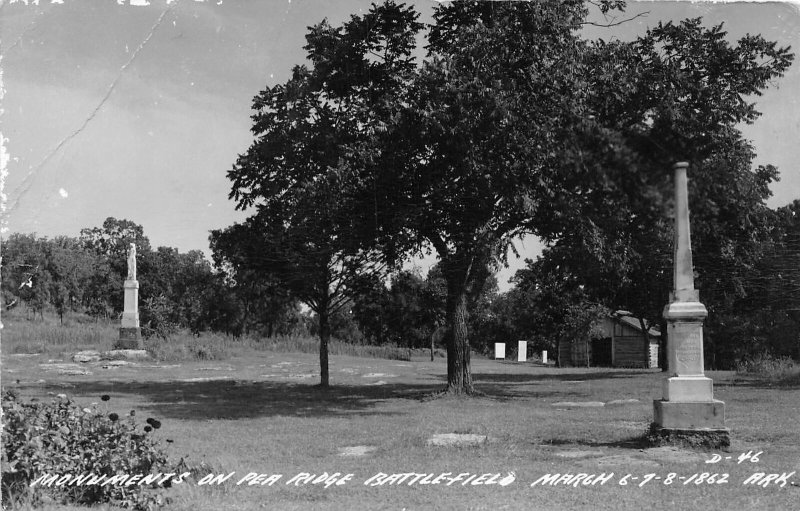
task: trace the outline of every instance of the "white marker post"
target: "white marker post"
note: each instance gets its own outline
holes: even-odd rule
[[[518,341],[518,354],[517,361],[520,362],[525,362],[527,359],[527,342],[525,341]]]
[[[495,359],[505,359],[505,343],[495,343]]]

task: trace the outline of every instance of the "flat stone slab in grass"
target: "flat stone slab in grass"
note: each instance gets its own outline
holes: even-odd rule
[[[637,399],[617,399],[619,400],[614,400],[604,403],[607,405],[622,405],[629,404],[637,403],[641,402]]]
[[[136,364],[126,360],[112,360],[104,363],[100,366],[104,369],[109,369],[127,366],[133,366],[133,367],[137,366]]]
[[[287,365],[294,365],[295,363],[289,361],[285,361],[275,364],[271,365],[271,367],[276,368],[278,368]]]
[[[396,377],[396,375],[384,373],[370,373],[362,375],[363,378],[373,378],[392,377]]]
[[[553,454],[557,456],[565,458],[582,458],[602,456],[605,452],[601,450],[568,450],[566,451],[560,451]]]
[[[150,359],[150,357],[146,350],[120,349],[102,352],[99,357],[103,360],[119,360],[123,359],[132,360],[143,360]]]
[[[487,439],[487,435],[468,434],[444,433],[446,434],[437,434],[427,440],[427,445],[440,446],[471,446],[480,445],[486,442]]]
[[[586,402],[562,402],[552,403],[552,406],[557,407],[565,408],[580,407],[601,407],[605,406],[605,403],[597,401],[588,401]]]
[[[100,352],[95,350],[86,350],[75,353],[72,357],[73,362],[83,363],[99,361],[101,357]]]
[[[343,447],[339,449],[339,456],[363,456],[367,454],[376,450],[376,447],[363,445],[353,446]]]
[[[182,382],[208,382],[212,381],[229,380],[233,378],[229,376],[220,376],[218,377],[201,377],[184,379],[176,380]]]
[[[55,371],[61,374],[92,374],[87,370],[80,365],[76,363],[47,363],[45,364],[39,364],[40,367],[46,371]]]
[[[93,373],[87,369],[81,368],[75,369],[62,369],[58,370],[58,374],[62,375],[77,376],[91,375]]]
[[[386,385],[387,383],[387,382],[383,380],[380,380],[378,381],[366,384],[368,386],[375,386]]]

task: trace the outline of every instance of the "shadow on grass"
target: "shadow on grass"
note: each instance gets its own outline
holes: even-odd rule
[[[797,391],[800,387],[800,374],[783,379],[771,379],[766,377],[750,376],[737,376],[730,380],[726,381],[715,381],[713,386],[718,387],[741,388],[747,388],[759,390],[788,390]]]
[[[265,417],[301,417],[308,418],[351,417],[355,414],[398,415],[403,412],[380,410],[377,405],[400,399],[425,401],[446,387],[443,378],[441,383],[414,384],[402,383],[379,385],[337,385],[325,388],[310,383],[222,380],[189,382],[179,381],[130,382],[112,381],[88,381],[77,384],[68,391],[71,395],[98,400],[104,393],[144,401],[141,406],[159,417],[187,420],[243,419]],[[484,399],[510,401],[520,398],[562,398],[580,395],[573,392],[552,391],[548,392],[520,391],[502,384],[477,384],[480,395],[469,399]],[[64,392],[57,382],[40,388],[45,391]]]
[[[551,382],[579,382],[600,380],[621,379],[644,377],[662,373],[646,370],[618,370],[614,371],[610,370],[600,371],[596,369],[588,369],[584,371],[575,370],[568,373],[554,374],[536,374],[514,373],[510,374],[500,373],[473,373],[473,380],[480,385],[481,382],[526,383]]]
[[[198,382],[164,381],[154,382],[118,382],[106,381],[81,383],[70,390],[74,395],[97,398],[104,394],[128,395],[133,399],[144,399],[143,407],[162,417],[185,420],[240,419],[281,416],[314,418],[325,417],[347,417],[357,414],[394,415],[398,413],[375,410],[376,405],[391,399],[419,399],[439,388],[435,384],[421,385],[400,384],[375,386],[363,385],[359,386],[339,385],[323,389],[317,385],[267,381],[254,382],[250,381],[217,380]]]
[[[653,447],[647,437],[647,432],[643,431],[641,435],[639,435],[615,441],[603,442],[599,441],[572,439],[555,439],[543,441],[541,445],[560,446],[577,446],[599,448],[615,448],[637,450]]]

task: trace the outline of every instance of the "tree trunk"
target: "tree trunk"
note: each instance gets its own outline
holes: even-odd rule
[[[318,314],[319,318],[320,356],[320,374],[321,378],[320,382],[320,386],[324,388],[329,387],[328,349],[330,335],[329,316],[328,318],[329,312],[326,307],[323,307]]]
[[[275,322],[274,317],[272,314],[268,314],[266,319],[267,333],[267,338],[268,338],[272,339],[274,334],[274,328]]]
[[[591,367],[590,362],[590,354],[591,340],[587,333],[587,336],[585,342],[585,351],[586,363],[586,367],[589,368]]]
[[[434,328],[430,336],[430,359],[432,363],[434,360],[434,339],[437,329],[438,328]]]
[[[645,324],[645,320],[641,317],[637,318],[638,319],[643,339],[644,347],[644,368],[650,368],[650,354],[649,329]]]
[[[660,324],[661,329],[659,343],[659,366],[663,372],[668,372],[667,344],[667,322],[662,320]]]
[[[468,315],[468,305],[467,293],[463,285],[448,282],[448,293],[447,308],[448,330],[447,349],[448,383],[447,392],[454,394],[470,394],[474,393],[470,364],[470,350],[467,325]]]

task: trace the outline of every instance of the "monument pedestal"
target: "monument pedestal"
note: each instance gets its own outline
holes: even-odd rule
[[[725,403],[713,398],[713,381],[704,375],[703,362],[703,321],[707,314],[705,307],[696,299],[697,291],[693,289],[691,293],[673,293],[672,302],[664,309],[664,316],[668,323],[668,366],[672,375],[663,382],[663,400],[654,400],[654,421],[651,431],[651,439],[657,443],[682,443],[716,449],[725,448],[730,445],[729,431],[725,426]],[[692,301],[673,301],[677,298],[689,299]]]
[[[130,349],[139,350],[144,349],[139,322],[138,305],[138,291],[139,285],[137,280],[125,280],[124,285],[124,311],[122,317],[118,340],[113,347],[116,349]]]

